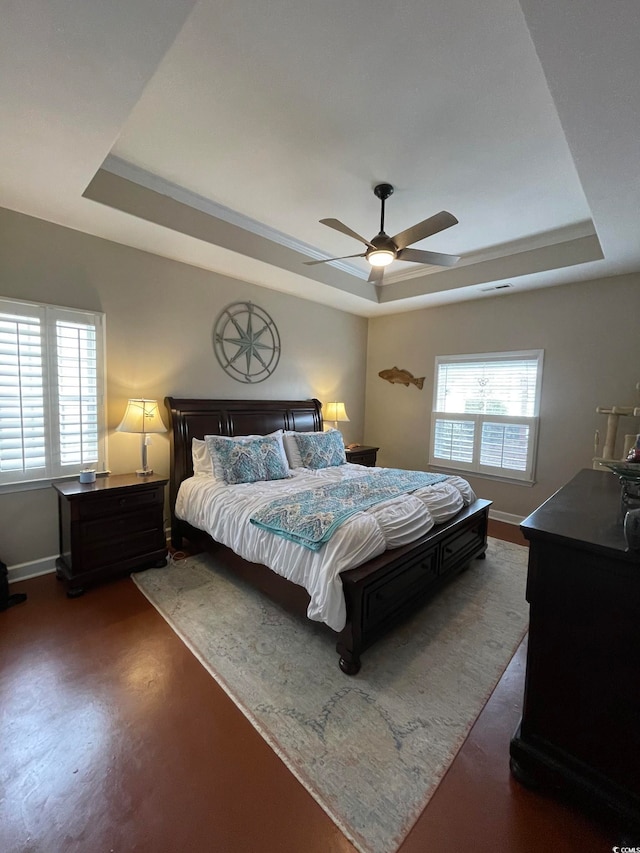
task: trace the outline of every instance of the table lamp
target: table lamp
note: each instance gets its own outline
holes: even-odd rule
[[[136,470],[136,475],[144,476],[154,473],[147,463],[147,447],[151,442],[150,434],[166,432],[166,428],[159,414],[158,401],[149,399],[129,399],[123,419],[116,429],[118,431],[141,434],[142,438],[141,449],[141,468]]]
[[[333,421],[335,430],[338,428],[338,422],[349,422],[349,418],[346,412],[345,405],[343,402],[328,402],[325,404],[324,419],[327,421]]]

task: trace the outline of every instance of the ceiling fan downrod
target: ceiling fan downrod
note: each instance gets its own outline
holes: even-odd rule
[[[381,216],[380,233],[384,235],[385,201],[394,191],[393,186],[386,183],[377,185],[374,189],[374,193],[381,201]]]

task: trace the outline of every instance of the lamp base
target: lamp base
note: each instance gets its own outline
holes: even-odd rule
[[[139,476],[147,476],[153,474],[153,469],[137,469],[135,473]]]

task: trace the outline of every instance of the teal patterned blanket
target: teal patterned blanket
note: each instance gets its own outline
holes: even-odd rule
[[[293,496],[287,496],[274,501],[267,507],[251,516],[250,522],[263,529],[297,543],[313,551],[318,551],[331,537],[337,528],[350,516],[385,500],[447,479],[447,475],[397,469],[387,469],[355,478],[337,484],[329,484],[305,490]]]

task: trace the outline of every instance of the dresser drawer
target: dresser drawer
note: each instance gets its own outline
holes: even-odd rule
[[[162,504],[164,499],[164,486],[159,485],[153,488],[145,489],[131,489],[113,494],[109,493],[92,495],[91,499],[81,500],[79,507],[79,519],[103,518],[107,516],[127,512],[157,504]]]

